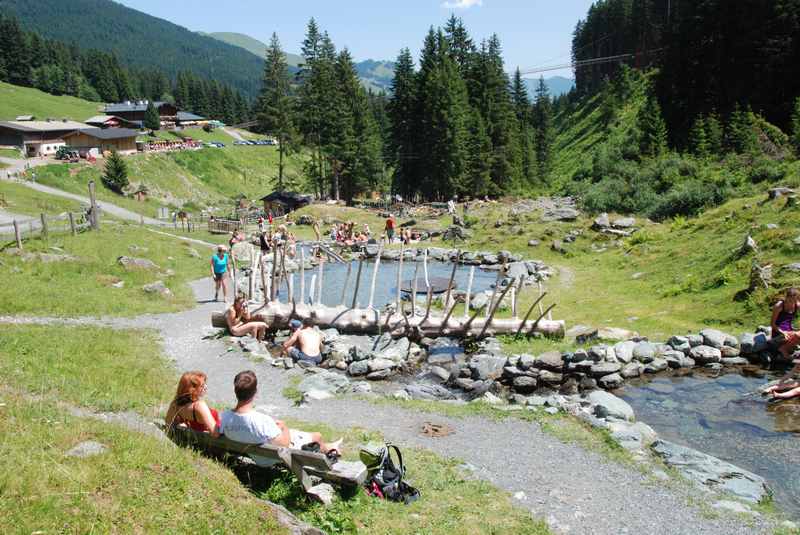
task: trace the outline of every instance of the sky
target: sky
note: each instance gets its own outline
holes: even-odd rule
[[[401,47],[409,47],[416,59],[429,26],[443,26],[451,12],[462,18],[470,34],[478,41],[495,33],[501,38],[507,71],[568,63],[573,28],[579,19],[584,17],[593,0],[340,0],[285,0],[117,0],[124,5],[170,21],[194,31],[244,33],[267,43],[273,31],[277,33],[286,52],[299,52],[308,20],[313,16],[322,29],[328,31],[338,49],[348,47],[355,59],[395,60]],[[543,73],[545,77],[556,75],[573,77],[569,69]],[[539,74],[529,75],[538,78]]]

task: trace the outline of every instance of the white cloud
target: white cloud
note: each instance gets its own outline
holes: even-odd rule
[[[483,0],[445,0],[440,6],[447,9],[468,9],[475,6],[483,6]]]

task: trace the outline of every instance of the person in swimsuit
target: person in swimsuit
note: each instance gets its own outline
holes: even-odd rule
[[[164,421],[168,427],[178,424],[185,424],[192,429],[203,432],[208,432],[214,437],[219,436],[218,428],[220,424],[220,417],[216,409],[210,408],[202,398],[207,390],[207,377],[205,373],[198,371],[191,371],[183,374],[179,380],[176,395],[169,407]]]
[[[233,304],[226,310],[225,317],[228,328],[232,336],[244,336],[248,334],[254,337],[259,341],[263,341],[268,327],[266,323],[253,318],[247,309],[244,296],[238,295],[235,299]]]
[[[798,311],[798,304],[800,301],[800,290],[793,287],[788,289],[783,299],[779,301],[773,306],[771,323],[773,340],[781,345],[777,348],[784,358],[788,360],[794,350],[800,343],[800,331],[796,331],[793,326],[793,321]]]
[[[230,257],[225,246],[220,244],[217,249],[217,253],[212,256],[210,264],[211,266],[211,273],[215,286],[215,294],[214,301],[218,301],[218,296],[220,288],[222,288],[224,301],[227,302],[227,285],[226,280],[228,271],[228,267],[230,264]]]
[[[296,362],[304,363],[314,365],[320,364],[322,360],[321,352],[322,340],[319,332],[314,329],[312,320],[309,318],[304,318],[302,322],[295,319],[290,321],[290,327],[293,332],[291,336],[283,345],[284,351]]]

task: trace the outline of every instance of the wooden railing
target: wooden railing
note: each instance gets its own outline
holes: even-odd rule
[[[231,233],[239,230],[243,228],[242,222],[238,220],[215,218],[209,218],[208,223],[208,231],[212,233]]]
[[[91,221],[82,213],[67,212],[56,216],[49,216],[43,213],[39,217],[22,221],[14,220],[9,224],[0,225],[0,238],[13,238],[18,248],[23,248],[23,241],[38,236],[46,239],[49,235],[69,233],[73,235],[91,228]]]

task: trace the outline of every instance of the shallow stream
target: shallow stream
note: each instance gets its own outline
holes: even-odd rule
[[[792,400],[768,405],[764,398],[750,394],[769,381],[782,377],[785,371],[769,371],[754,367],[745,367],[739,371],[729,370],[716,374],[700,369],[690,371],[682,375],[662,376],[652,379],[632,380],[617,393],[633,407],[638,419],[650,425],[666,440],[685,445],[727,461],[764,477],[774,491],[777,505],[795,518],[800,518],[800,464],[793,461],[800,445],[800,401]]]

